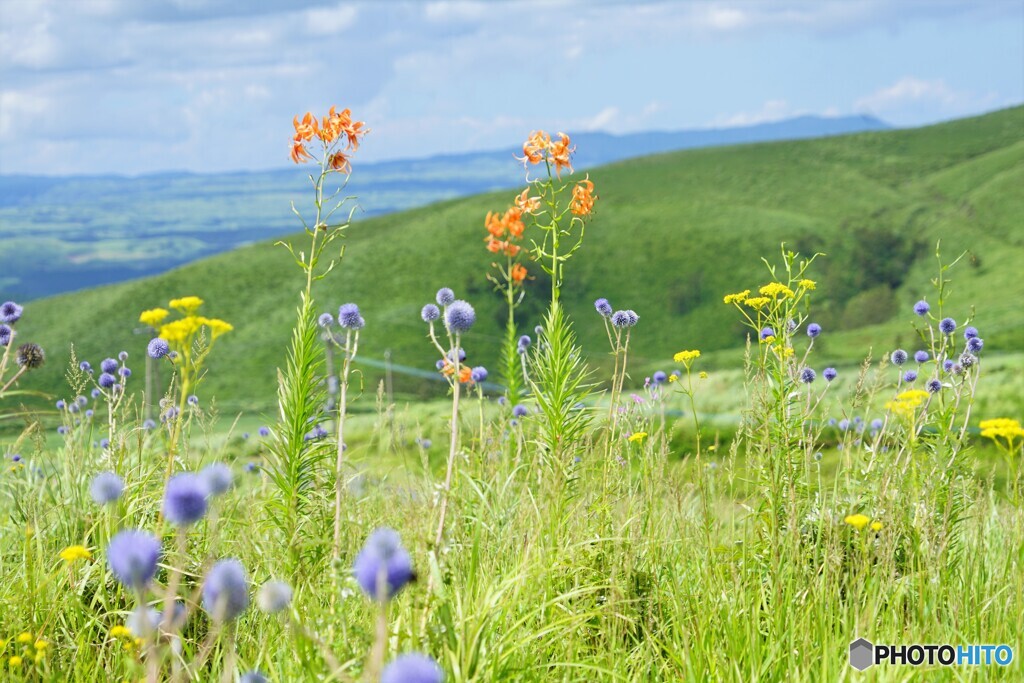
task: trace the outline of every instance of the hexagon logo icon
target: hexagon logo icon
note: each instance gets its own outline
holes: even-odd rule
[[[849,661],[851,666],[859,671],[863,671],[873,665],[873,644],[869,641],[863,638],[859,638],[850,644],[849,651]]]

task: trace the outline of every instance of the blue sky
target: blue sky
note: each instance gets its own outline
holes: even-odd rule
[[[841,115],[870,113],[898,126],[913,126],[987,111],[1024,102],[1024,3],[1020,0],[757,0],[492,2],[341,2],[329,0],[0,0],[0,173],[138,173],[181,169],[201,172],[285,167],[292,115],[309,110],[323,113],[332,103],[349,108],[372,129],[356,159],[373,160],[516,146],[531,129],[624,132],[744,125],[802,114]]]

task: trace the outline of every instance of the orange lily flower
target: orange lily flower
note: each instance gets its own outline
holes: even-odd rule
[[[522,264],[517,263],[512,266],[510,273],[511,280],[516,284],[521,284],[525,279],[527,275],[527,270]]]
[[[332,169],[339,171],[343,173],[350,174],[352,169],[348,157],[340,151],[337,151],[330,156],[328,162]]]
[[[550,137],[545,131],[533,131],[528,139],[523,146],[524,157],[518,159],[524,163],[537,164],[541,162],[544,157],[544,153],[549,147],[551,143]]]
[[[579,216],[587,216],[592,212],[595,199],[593,194],[594,184],[589,179],[585,179],[577,184],[573,189],[573,197],[570,205],[570,209],[573,214]]]
[[[303,140],[296,138],[293,142],[291,148],[290,156],[294,163],[302,163],[312,158],[312,157],[306,149]]]
[[[499,238],[504,234],[505,226],[500,216],[496,213],[492,212],[488,212],[485,221],[485,225],[487,230],[493,238]]]
[[[308,111],[300,122],[297,116],[293,118],[293,124],[296,132],[295,141],[308,141],[318,134],[319,127],[317,119]]]
[[[472,370],[467,366],[463,366],[460,370],[459,379],[460,383],[467,384],[472,383]]]
[[[528,197],[529,188],[526,188],[515,200],[516,205],[522,213],[531,214],[538,210],[540,206],[540,197]]]
[[[520,238],[525,230],[525,226],[521,219],[522,214],[522,210],[517,207],[510,207],[506,212],[503,219],[503,223],[512,237]]]
[[[358,149],[359,145],[359,138],[366,135],[369,129],[365,128],[365,123],[361,121],[354,121],[349,120],[348,124],[341,129],[346,135],[349,147],[353,150]],[[348,113],[348,109],[343,113]]]
[[[556,173],[560,178],[560,173],[563,167],[568,168],[570,173],[573,171],[570,158],[572,153],[575,151],[575,147],[570,147],[570,140],[568,136],[563,133],[559,133],[559,142],[549,142],[549,151],[552,162],[555,164]]]

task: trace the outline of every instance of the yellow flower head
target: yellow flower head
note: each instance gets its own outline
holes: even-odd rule
[[[703,380],[708,378],[708,373],[702,370],[699,374],[699,378]]]
[[[774,335],[768,335],[759,340],[764,344],[771,344],[775,342],[776,338]]]
[[[12,656],[9,660],[9,666],[12,668],[19,667],[22,665],[23,661],[22,657],[18,656]]]
[[[758,309],[763,307],[771,301],[768,297],[763,296],[761,297],[755,297],[746,299],[742,302],[744,303],[752,308]]]
[[[701,353],[699,350],[684,350],[677,353],[673,356],[673,360],[678,363],[688,363],[700,357]]]
[[[40,651],[44,650],[49,646],[49,642],[43,639],[38,639],[34,644],[34,648]]]
[[[629,442],[638,443],[642,443],[644,439],[648,436],[648,433],[642,431],[633,433],[628,439]]]
[[[759,290],[759,292],[763,297],[776,298],[781,295],[790,298],[794,297],[794,293],[789,287],[778,282],[773,282],[763,286]]]
[[[928,392],[923,390],[915,389],[901,392],[893,400],[886,402],[885,407],[898,417],[905,418],[912,417],[917,407],[921,405],[928,396]]]
[[[151,327],[156,327],[166,318],[169,313],[166,309],[160,308],[155,308],[144,311],[140,316],[138,320],[142,323]]]
[[[670,383],[675,382],[678,380],[678,376],[674,374],[670,375],[669,374],[668,381]]]
[[[1024,437],[1024,430],[1018,420],[1009,418],[994,418],[981,421],[979,425],[983,437],[995,440],[1003,438],[1012,443],[1017,438]]]
[[[750,293],[749,289],[737,293],[726,295],[723,300],[725,304],[737,303],[742,303],[746,300]]]
[[[32,642],[34,638],[32,634],[28,632],[24,632],[19,634],[17,638],[18,643],[24,644],[28,644]]]
[[[223,334],[231,331],[234,329],[231,324],[219,319],[207,319],[203,318],[204,324],[211,330],[212,339],[216,339]]]
[[[169,303],[170,307],[175,309],[187,316],[192,315],[204,302],[201,298],[194,296],[188,296],[171,300]]]
[[[130,629],[123,625],[118,625],[111,628],[110,633],[111,638],[132,638],[133,635]]]
[[[92,554],[88,549],[80,545],[74,545],[66,548],[59,553],[60,558],[69,563],[72,563],[78,560],[85,559],[92,559]]]
[[[871,523],[870,528],[871,530],[876,532],[880,531],[883,527],[883,523],[879,521],[876,521]]]
[[[869,517],[863,514],[858,513],[845,517],[844,522],[855,528],[859,531],[866,527],[870,521]]]
[[[808,291],[812,291],[816,289],[816,282],[812,280],[808,279],[801,279],[798,284],[799,287]]]

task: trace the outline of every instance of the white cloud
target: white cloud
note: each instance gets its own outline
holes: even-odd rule
[[[594,131],[606,129],[612,125],[618,118],[620,113],[618,107],[610,106],[603,109],[592,117],[585,119],[581,122],[579,127],[586,131]]]
[[[741,112],[728,115],[721,115],[714,120],[711,125],[715,127],[725,127],[748,126],[763,123],[782,120],[807,113],[806,111],[796,109],[790,106],[785,99],[774,99],[765,102],[759,109],[753,111]]]
[[[358,16],[358,10],[354,5],[342,3],[334,7],[328,8],[315,8],[306,11],[306,27],[310,34],[317,35],[336,35],[346,30],[354,25]]]
[[[33,93],[16,91],[0,91],[0,139],[11,139],[24,135],[30,135],[33,125],[33,121],[44,114],[50,106],[49,99]]]
[[[487,10],[483,2],[449,0],[428,3],[424,9],[424,16],[428,21],[441,24],[453,22],[473,22],[481,20],[485,17]]]
[[[857,100],[854,105],[855,110],[876,113],[883,112],[904,106],[908,103],[926,100],[948,106],[970,98],[965,92],[956,92],[941,79],[931,80],[924,80],[913,77],[904,77],[892,85],[885,87]]]

